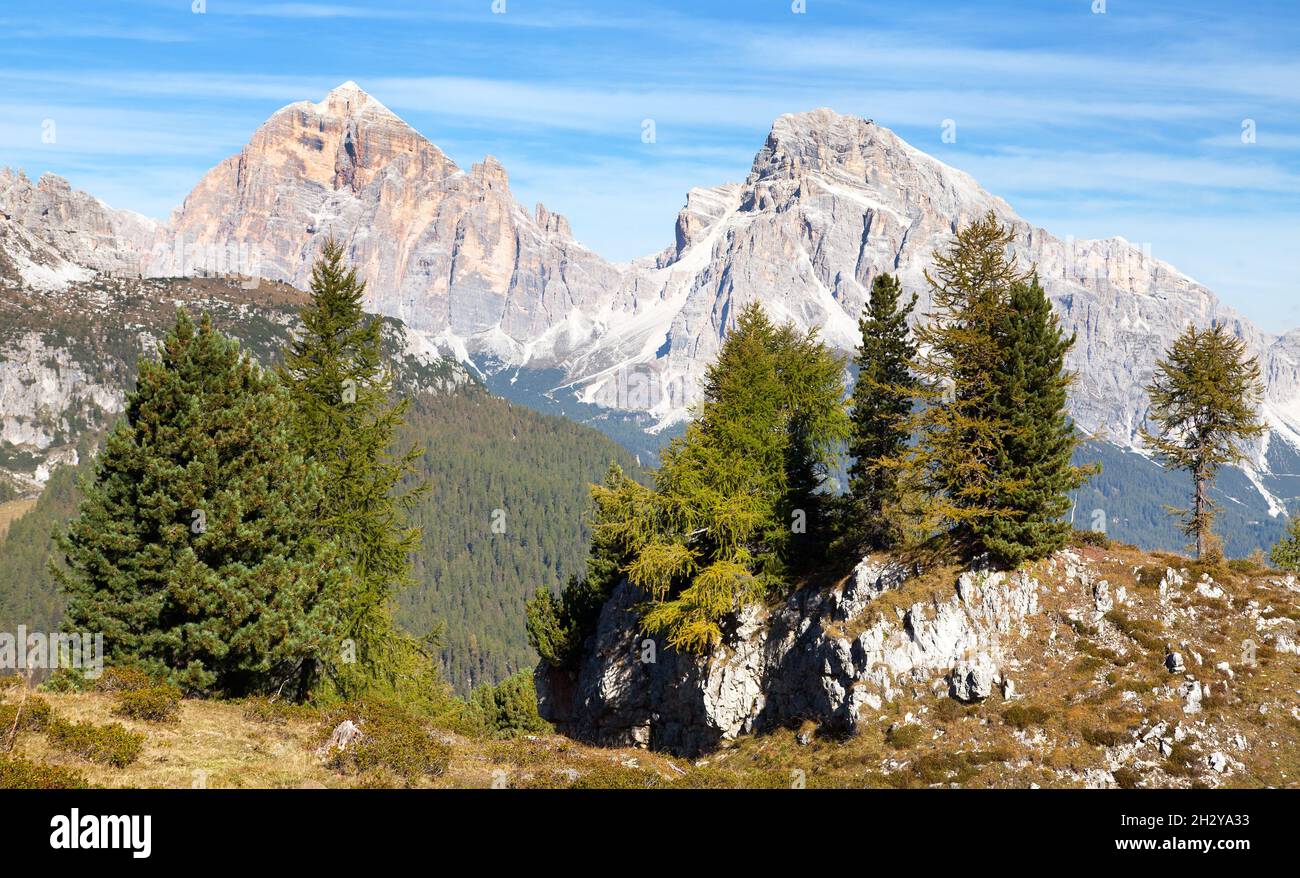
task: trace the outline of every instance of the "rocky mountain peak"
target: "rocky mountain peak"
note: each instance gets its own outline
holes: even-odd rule
[[[506,170],[499,160],[488,154],[482,162],[473,164],[471,170],[471,175],[483,185],[493,189],[508,190],[509,178]]]
[[[347,117],[359,116],[368,112],[378,114],[395,115],[380,102],[361,88],[356,82],[350,80],[343,83],[328,93],[323,101],[314,105],[319,113]]]

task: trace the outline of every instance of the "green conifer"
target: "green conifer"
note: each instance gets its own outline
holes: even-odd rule
[[[397,591],[411,584],[411,554],[419,543],[420,530],[407,524],[413,498],[423,485],[411,486],[419,448],[396,454],[392,447],[408,404],[406,398],[394,400],[392,374],[383,361],[380,319],[368,316],[363,309],[365,286],[345,263],[342,245],[330,240],[312,269],[311,301],[300,311],[301,327],[286,353],[283,374],[292,398],[301,448],[323,471],[323,492],[318,521],[323,531],[339,545],[352,570],[343,601],[339,660],[328,669],[335,686],[347,692],[385,679],[409,657],[411,645],[391,622],[391,603]]]
[[[867,308],[859,323],[861,339],[857,354],[858,377],[853,396],[852,432],[847,451],[852,459],[841,527],[846,547],[856,554],[872,550],[892,548],[902,538],[902,528],[895,515],[903,500],[899,471],[881,462],[899,458],[905,452],[911,437],[909,421],[918,391],[918,382],[910,368],[918,352],[907,323],[918,298],[913,294],[905,304],[901,302],[902,288],[895,276],[881,273],[873,281]]]
[[[334,545],[319,534],[314,520],[322,489],[320,469],[304,460],[294,441],[287,392],[204,318],[197,327],[183,310],[160,348],[158,361],[142,357],[136,389],[128,396],[125,417],[113,428],[96,462],[94,480],[85,484],[78,514],[56,538],[66,563],[51,570],[69,598],[64,626],[71,631],[102,632],[109,662],[135,662],[167,675],[191,692],[236,695],[260,692],[305,696],[315,662],[333,642],[341,581],[345,572]]]
[[[1208,493],[1220,467],[1244,460],[1241,443],[1261,435],[1266,429],[1258,419],[1257,405],[1263,391],[1258,360],[1246,356],[1244,342],[1228,332],[1221,323],[1202,330],[1191,324],[1175,341],[1162,360],[1158,360],[1154,380],[1148,388],[1151,404],[1150,419],[1158,429],[1154,433],[1143,427],[1142,436],[1166,467],[1186,470],[1193,478],[1193,498],[1190,510],[1170,510],[1184,517],[1184,533],[1193,539],[1197,558],[1213,558],[1220,553],[1212,529],[1217,507]]]
[[[1071,461],[1078,439],[1065,407],[1073,375],[1065,371],[1065,358],[1075,341],[1074,336],[1066,337],[1036,276],[1013,284],[1007,308],[997,328],[1002,352],[991,403],[995,418],[1010,425],[991,460],[997,487],[988,499],[992,514],[975,521],[975,534],[996,560],[1011,567],[1024,561],[1042,558],[1067,544],[1071,527],[1064,517],[1070,506],[1069,492],[1081,486],[1093,470],[1074,466]]]

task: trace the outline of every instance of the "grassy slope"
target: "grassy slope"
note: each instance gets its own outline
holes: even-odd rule
[[[13,522],[19,519],[34,507],[36,502],[34,499],[18,499],[0,503],[0,539],[4,538]]]

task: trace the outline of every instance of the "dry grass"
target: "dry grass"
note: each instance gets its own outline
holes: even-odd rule
[[[11,524],[32,509],[36,503],[36,499],[18,499],[0,503],[0,540],[5,537]]]

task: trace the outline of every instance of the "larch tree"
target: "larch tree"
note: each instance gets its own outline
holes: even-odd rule
[[[922,403],[908,424],[917,441],[903,453],[884,460],[885,465],[896,469],[910,496],[918,500],[909,510],[912,530],[919,535],[943,533],[971,550],[979,551],[980,521],[996,514],[998,498],[1018,486],[997,466],[1003,443],[1015,429],[997,406],[1004,353],[1000,332],[1014,286],[1029,278],[1006,253],[1014,235],[992,212],[960,229],[947,251],[936,251],[926,277],[931,289],[931,310],[914,334],[919,353],[912,366],[921,383],[918,395]]]
[[[631,483],[608,504],[612,514],[597,524],[596,532],[614,540],[628,558],[623,571],[648,596],[640,621],[645,632],[663,635],[671,647],[689,651],[704,652],[722,640],[724,620],[746,605],[788,589],[790,572],[807,559],[802,553],[817,537],[808,530],[819,526],[815,518],[828,469],[849,431],[841,381],[845,364],[811,334],[773,325],[756,303],[742,310],[717,359],[707,370],[702,402],[684,434],[666,449],[652,489]]]
[[[1258,361],[1246,354],[1244,342],[1218,323],[1204,330],[1190,324],[1157,363],[1153,380],[1147,389],[1151,404],[1149,419],[1156,431],[1142,428],[1142,437],[1166,467],[1188,471],[1193,483],[1191,509],[1171,510],[1182,517],[1184,534],[1192,538],[1197,558],[1215,557],[1221,552],[1212,530],[1217,507],[1209,493],[1220,467],[1243,461],[1242,444],[1263,434],[1265,428],[1258,418],[1257,407],[1263,391]]]

